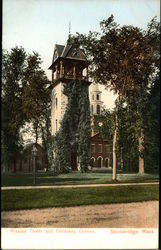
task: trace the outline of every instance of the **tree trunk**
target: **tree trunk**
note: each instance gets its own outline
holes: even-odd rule
[[[38,128],[36,124],[35,129],[35,143],[37,146],[38,138]]]
[[[38,140],[38,136],[39,138],[38,131],[38,124],[36,121],[35,126],[35,144],[37,148]],[[35,160],[35,170],[33,171],[37,172],[37,157],[36,155],[34,162]]]
[[[117,128],[118,124],[117,117],[117,113],[116,115],[116,125],[113,138],[113,173],[112,180],[116,180],[117,179],[116,172],[116,148],[117,134]]]
[[[141,133],[138,139],[138,142],[139,146],[138,144],[139,156],[139,175],[142,175],[140,176],[144,175],[144,158],[143,154],[144,146],[143,147],[144,138],[143,129],[141,129]]]

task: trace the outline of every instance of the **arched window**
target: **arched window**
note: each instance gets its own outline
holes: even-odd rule
[[[58,105],[58,101],[57,97],[55,101],[56,108],[56,110]]]
[[[100,105],[97,105],[97,114],[100,114]]]
[[[97,94],[97,100],[99,100],[99,94]]]
[[[105,167],[108,168],[109,166],[109,159],[107,157],[105,160]]]
[[[98,157],[97,162],[97,167],[100,168],[102,167],[102,157]]]

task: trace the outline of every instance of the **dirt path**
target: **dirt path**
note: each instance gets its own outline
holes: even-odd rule
[[[22,228],[27,227],[47,227],[56,228],[60,227],[69,228],[88,228],[119,227],[148,228],[158,228],[159,201],[149,201],[147,202],[142,202],[121,204],[99,205],[82,206],[78,207],[54,208],[26,210],[7,212],[2,212],[1,215],[2,222],[1,226],[11,228],[18,227]]]

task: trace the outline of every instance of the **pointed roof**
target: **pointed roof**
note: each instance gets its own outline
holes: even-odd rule
[[[55,44],[55,47],[58,53],[58,56],[61,56],[62,52],[64,48],[64,46],[63,45]]]
[[[67,41],[66,45],[65,45],[63,50],[61,54],[61,57],[66,57],[69,51],[72,47],[72,45],[68,44],[68,43]]]
[[[53,56],[52,65],[48,68],[51,69],[52,69],[52,67],[59,57],[60,58],[70,58],[70,59],[72,58],[76,60],[79,60],[87,62],[86,58],[82,50],[79,48],[75,49],[78,51],[78,55],[75,57],[72,56],[70,52],[70,50],[71,52],[73,48],[74,50],[74,46],[67,41],[65,45],[63,45],[55,44],[54,48],[54,52]]]

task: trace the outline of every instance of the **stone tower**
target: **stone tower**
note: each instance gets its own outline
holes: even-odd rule
[[[90,83],[88,80],[88,68],[89,62],[87,61],[85,56],[83,52],[80,48],[76,48],[71,44],[68,41],[65,45],[61,45],[55,44],[54,49],[53,58],[51,66],[49,68],[52,72],[52,84],[51,86],[52,90],[51,99],[52,97],[51,114],[51,132],[54,136],[59,129],[60,127],[60,122],[62,119],[64,115],[66,106],[68,102],[67,97],[63,93],[64,84],[67,84],[73,80],[76,79],[83,81],[85,84],[89,85]]]
[[[81,80],[82,84],[87,85],[87,91],[89,91],[88,85],[89,87],[90,83],[88,80],[88,67],[89,63],[86,58],[83,52],[80,48],[77,48],[72,44],[68,42],[64,45],[55,44],[53,58],[51,66],[48,68],[52,71],[51,98],[51,132],[53,136],[59,131],[60,127],[60,123],[63,118],[68,100],[67,96],[63,94],[63,90],[65,85],[70,83],[74,80]],[[78,169],[78,159],[77,152],[71,152],[71,166],[74,171]]]

